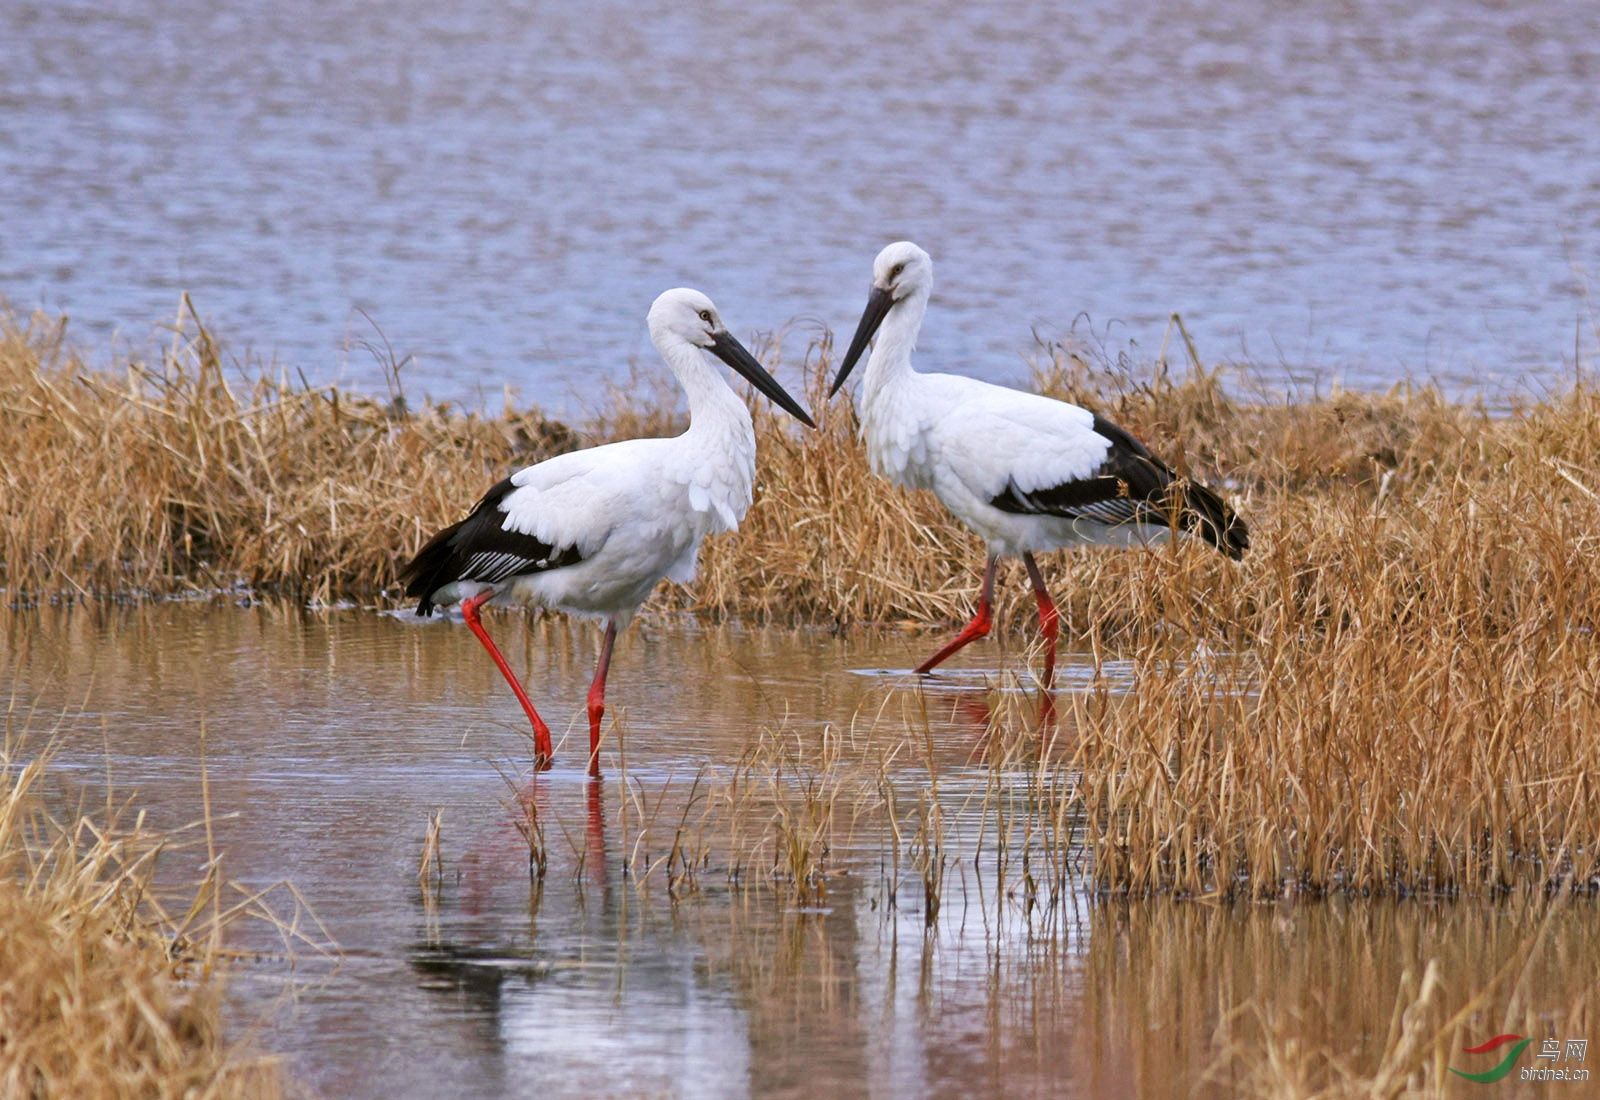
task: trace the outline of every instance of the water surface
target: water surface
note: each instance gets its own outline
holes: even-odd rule
[[[1272,386],[1307,377],[1381,388],[1403,373],[1492,388],[1554,378],[1599,345],[1591,287],[1600,255],[1600,8],[1585,2],[1144,3],[879,5],[853,0],[541,5],[178,0],[158,7],[18,0],[0,9],[0,289],[15,308],[67,312],[77,335],[104,349],[114,333],[140,349],[187,289],[216,330],[292,371],[384,392],[369,314],[403,359],[411,392],[496,404],[504,384],[550,408],[590,403],[648,349],[641,320],[655,293],[677,284],[702,286],[742,334],[795,322],[792,351],[823,327],[848,331],[862,307],[872,255],[887,241],[910,236],[933,251],[940,279],[922,346],[926,363],[1016,381],[1036,331],[1154,358],[1170,312],[1183,313],[1208,359],[1248,359]]]
[[[12,680],[13,724],[60,731],[54,782],[62,803],[101,798],[107,778],[165,829],[196,820],[205,776],[224,872],[254,890],[292,882],[325,928],[304,924],[309,941],[338,943],[332,959],[299,942],[293,966],[270,926],[235,925],[236,944],[264,952],[233,979],[233,1017],[319,1095],[355,1098],[566,1096],[1237,1096],[1261,1084],[1266,1049],[1337,1050],[1361,1073],[1376,1068],[1397,1003],[1408,1004],[1431,961],[1439,981],[1424,1017],[1438,1024],[1514,959],[1517,991],[1499,990],[1463,1025],[1472,1043],[1507,1030],[1583,1039],[1575,1013],[1600,962],[1600,929],[1587,906],[1555,919],[1523,964],[1535,923],[1520,903],[1136,904],[1089,897],[1067,876],[1053,884],[1046,860],[1083,854],[1033,844],[1033,896],[1016,861],[996,858],[994,798],[1008,806],[1014,840],[1030,827],[1023,769],[983,765],[990,708],[1035,706],[1018,641],[1001,637],[971,648],[922,690],[904,674],[935,642],[927,633],[827,634],[642,622],[619,642],[610,691],[627,758],[608,740],[603,788],[583,781],[582,703],[596,639],[592,628],[498,613],[489,623],[558,734],[558,767],[530,780],[524,719],[496,671],[460,624],[421,625],[372,611],[169,603],[9,613],[0,626],[0,665]],[[821,881],[805,890],[770,875],[816,806],[834,815]],[[944,880],[933,914],[916,864],[918,815],[937,802],[943,815]],[[1132,670],[1063,653],[1064,692],[1104,679],[1115,693],[1133,684]],[[542,885],[531,880],[519,792],[537,809],[548,862]],[[428,820],[440,813],[443,871],[424,888],[417,880]],[[164,873],[176,885],[196,879],[203,849],[170,852]],[[906,842],[895,847],[873,803],[887,783]],[[693,878],[672,880],[667,862],[674,839],[699,860]],[[281,916],[297,911],[281,886],[268,897]]]

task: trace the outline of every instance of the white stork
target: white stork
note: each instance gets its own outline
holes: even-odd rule
[[[606,677],[615,639],[663,576],[685,584],[693,579],[699,545],[707,534],[735,529],[751,504],[755,471],[756,441],[749,409],[702,353],[709,350],[795,418],[814,428],[810,416],[727,330],[710,298],[695,290],[679,288],[660,294],[647,316],[652,341],[689,396],[690,426],[681,436],[624,441],[561,455],[522,469],[490,488],[467,518],[435,534],[400,573],[407,595],[418,598],[417,614],[427,616],[437,606],[459,603],[465,622],[488,651],[516,695],[532,724],[539,767],[548,767],[552,750],[549,730],[480,621],[479,610],[485,603],[527,605],[606,619],[597,667],[587,700],[590,735],[589,775],[596,776]]]
[[[933,285],[932,258],[913,242],[896,242],[877,255],[868,302],[830,393],[837,393],[874,335],[878,337],[867,364],[858,407],[872,472],[902,486],[930,489],[957,518],[987,541],[988,553],[978,608],[965,630],[914,671],[925,675],[966,644],[989,633],[995,568],[1000,555],[1020,555],[1036,595],[1046,650],[1044,687],[1052,683],[1059,616],[1033,554],[1080,543],[1127,545],[1164,541],[1174,531],[1200,538],[1235,560],[1249,547],[1247,527],[1211,489],[1179,476],[1126,432],[1088,410],[1068,403],[959,376],[915,371],[911,357]]]

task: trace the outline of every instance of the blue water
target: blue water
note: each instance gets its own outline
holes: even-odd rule
[[[1207,360],[1251,362],[1257,380],[1381,387],[1404,375],[1488,389],[1556,379],[1600,345],[1590,281],[1600,275],[1600,6],[1569,0],[1503,5],[1376,0],[1286,7],[1269,3],[881,5],[850,1],[545,5],[176,1],[158,6],[13,0],[0,9],[0,290],[13,310],[62,312],[93,356],[160,343],[183,289],[236,353],[381,393],[385,371],[363,344],[388,339],[409,392],[497,405],[505,385],[550,408],[587,405],[634,360],[653,362],[641,319],[656,292],[685,282],[710,292],[741,335],[784,329],[791,355],[822,329],[852,328],[880,245],[909,236],[933,252],[939,281],[923,344],[924,363],[1015,381],[1037,334],[1153,359],[1170,312],[1181,312]]]

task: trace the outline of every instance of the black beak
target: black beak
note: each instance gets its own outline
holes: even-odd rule
[[[788,394],[745,347],[724,329],[714,334],[710,350],[721,360],[749,381],[755,388],[780,407],[809,427],[815,427],[813,420],[792,396]]]
[[[830,398],[837,393],[879,327],[894,301],[888,290],[874,287],[870,295],[847,353],[839,370],[829,394]]]

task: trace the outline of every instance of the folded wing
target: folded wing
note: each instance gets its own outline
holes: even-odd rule
[[[1080,476],[1053,480],[1035,473],[1011,476],[989,504],[1007,513],[1049,515],[1111,527],[1128,526],[1173,527],[1201,538],[1231,558],[1240,558],[1249,545],[1247,527],[1210,488],[1178,475],[1122,429],[1095,414],[1091,430],[1108,443],[1102,461]]]

